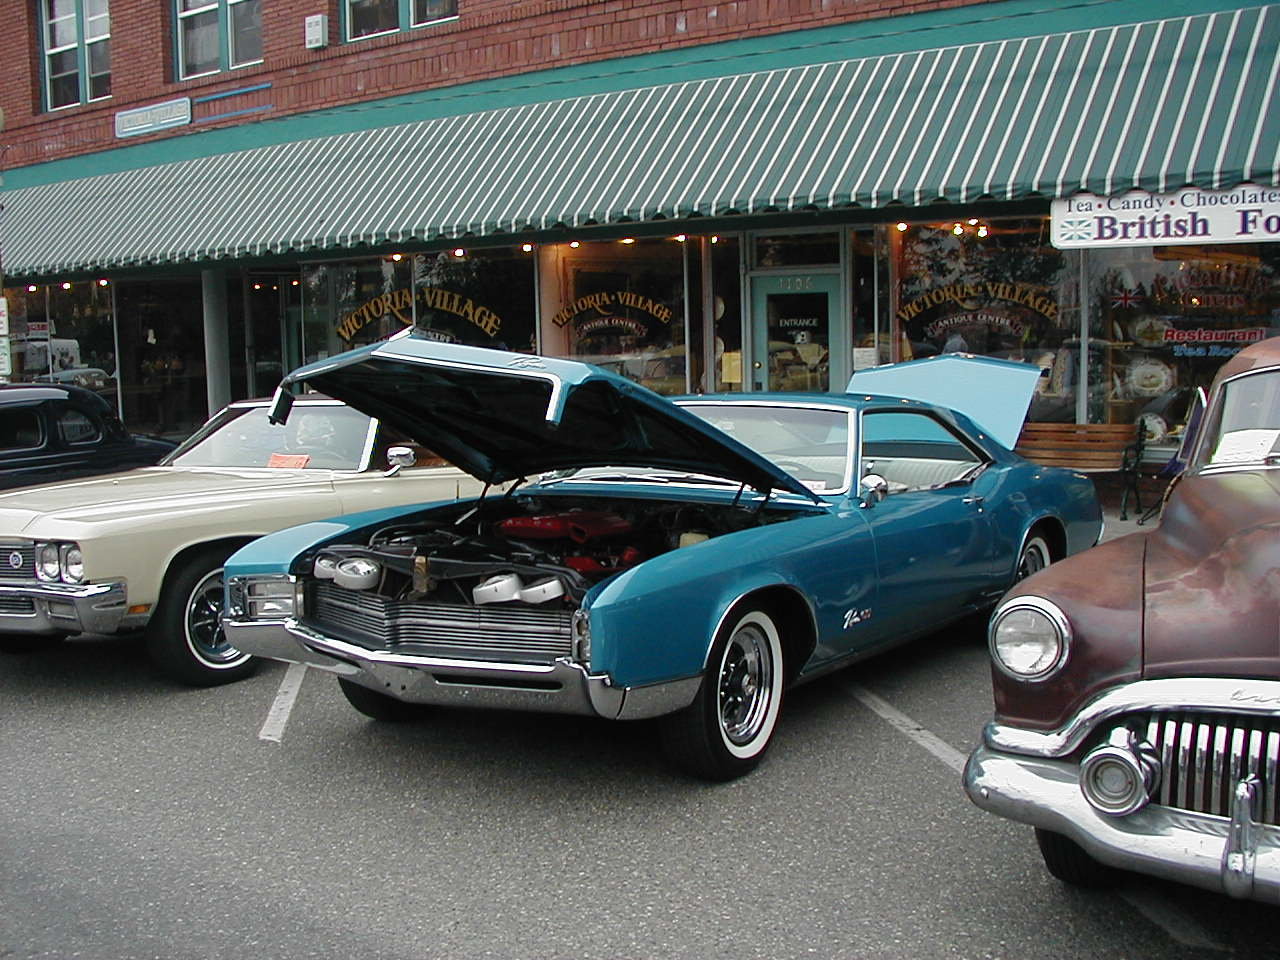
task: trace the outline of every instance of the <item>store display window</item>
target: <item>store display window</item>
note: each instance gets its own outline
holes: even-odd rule
[[[972,219],[924,224],[900,223],[889,228],[891,255],[894,261],[893,338],[894,359],[905,360],[952,352],[969,353],[1035,363],[1043,372],[1027,418],[1034,421],[1074,422],[1077,417],[1077,394],[1079,383],[1080,332],[1078,254],[1061,252],[1050,245],[1048,218]]]
[[[22,286],[4,289],[9,315],[9,381],[14,382],[56,382],[81,386],[102,394],[114,406],[117,402],[117,375],[111,286],[106,280],[70,282]]]
[[[1094,422],[1142,424],[1147,445],[1177,447],[1196,387],[1208,387],[1220,365],[1245,346],[1280,333],[1280,244],[1234,244],[1210,246],[1172,246],[1090,250],[1088,254],[1091,331],[1089,419]]]
[[[688,388],[685,313],[686,242],[675,238],[631,239],[561,244],[543,249],[540,270],[542,305],[542,350],[546,355],[570,357],[601,366],[664,394],[684,393]]]

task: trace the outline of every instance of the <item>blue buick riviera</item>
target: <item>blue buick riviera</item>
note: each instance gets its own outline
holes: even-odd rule
[[[309,664],[334,673],[350,704],[376,720],[406,719],[429,705],[552,711],[624,719],[660,717],[664,746],[676,765],[697,776],[724,781],[752,770],[771,743],[786,689],[990,606],[1016,580],[1099,539],[1102,517],[1090,479],[1030,463],[1010,452],[1039,375],[1036,368],[997,360],[947,356],[858,373],[846,394],[740,394],[667,399],[606,371],[579,362],[443,344],[406,332],[396,338],[301,368],[282,383],[273,415],[286,419],[294,391],[306,384],[396,427],[427,449],[492,485],[479,499],[379,510],[296,527],[254,541],[226,562],[225,641],[250,654]],[[391,450],[392,472],[422,452],[405,446]]]

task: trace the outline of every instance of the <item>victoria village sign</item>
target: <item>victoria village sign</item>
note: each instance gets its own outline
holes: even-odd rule
[[[1059,249],[1156,245],[1257,242],[1280,240],[1280,188],[1248,184],[1227,191],[1211,191],[1189,188],[1166,194],[1152,194],[1138,189],[1112,198],[1083,193],[1051,203],[1052,244]]]

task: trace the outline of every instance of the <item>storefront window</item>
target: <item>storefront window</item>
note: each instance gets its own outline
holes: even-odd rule
[[[840,263],[840,245],[838,233],[826,233],[772,234],[756,237],[754,266],[762,269],[795,266],[835,265]]]
[[[534,350],[534,253],[522,247],[470,250],[463,248],[411,256],[395,255],[365,260],[304,266],[302,273],[303,352],[307,362],[386,338],[412,325],[423,335],[446,342],[528,352]]]
[[[133,431],[182,439],[208,418],[208,406],[204,346],[203,298],[200,279],[118,283],[115,294],[120,352],[120,377],[125,421]]]
[[[670,238],[557,245],[541,253],[542,349],[547,355],[572,357],[596,364],[667,395],[686,392],[685,293],[686,243]]]
[[[1233,244],[1212,246],[1177,246],[1089,250],[1092,385],[1088,418],[1095,422],[1142,424],[1148,444],[1177,446],[1195,388],[1208,386],[1222,363],[1246,345],[1280,333],[1280,245]]]
[[[921,225],[900,224],[889,229],[896,270],[894,317],[895,359],[913,359],[949,352],[963,352],[1017,360],[1040,365],[1043,374],[1028,414],[1030,420],[1071,422],[1076,419],[1080,324],[1078,304],[1078,262],[1075,255],[1056,250],[1049,243],[1047,218],[985,220],[973,219]]]
[[[103,394],[113,406],[117,404],[116,364],[110,287],[107,283],[91,282],[25,286],[4,290],[9,309],[10,377],[11,382],[50,381],[82,386]]]

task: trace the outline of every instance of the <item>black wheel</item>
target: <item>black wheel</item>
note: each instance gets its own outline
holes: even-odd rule
[[[420,718],[426,711],[422,705],[405,702],[381,693],[339,676],[338,681],[341,690],[351,706],[364,715],[378,721],[391,722],[400,722]]]
[[[751,607],[731,612],[711,648],[702,684],[691,706],[663,720],[663,743],[669,757],[679,768],[701,779],[725,781],[744,775],[756,767],[770,744],[782,704],[784,667],[780,632],[772,616],[763,608]]]
[[[1025,579],[1052,563],[1052,554],[1046,540],[1039,533],[1029,536],[1020,553],[1015,573],[1015,582]]]
[[[224,604],[223,565],[233,548],[214,548],[194,555],[166,576],[160,599],[146,632],[147,647],[152,660],[165,675],[180,682],[195,686],[209,686],[232,682],[246,677],[256,669],[257,661],[227,643],[219,621]]]
[[[1076,886],[1094,888],[1111,886],[1118,880],[1118,873],[1116,869],[1097,861],[1072,840],[1060,834],[1036,828],[1035,835],[1044,863],[1051,874],[1060,881]]]

